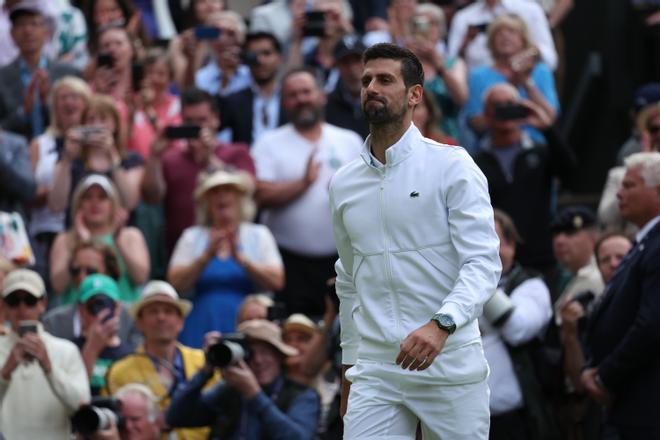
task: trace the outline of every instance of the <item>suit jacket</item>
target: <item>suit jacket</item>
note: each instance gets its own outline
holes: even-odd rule
[[[14,61],[0,69],[0,126],[5,129],[20,134],[29,138],[31,137],[30,117],[24,113],[23,105],[25,89],[21,80],[19,58],[16,58]],[[48,61],[47,69],[51,86],[58,79],[68,75],[80,76],[80,72],[74,68],[68,65],[52,61]],[[44,127],[48,126],[48,118],[47,103],[43,103],[44,115],[43,114]]]
[[[232,128],[232,143],[242,143],[251,146],[254,140],[253,138],[254,92],[251,88],[247,88],[240,91],[219,98],[221,129]],[[280,104],[278,120],[278,126],[284,125],[287,121],[281,104]]]
[[[23,214],[24,207],[32,201],[36,188],[36,184],[34,179],[28,151],[28,146],[24,137],[7,132],[0,132],[0,211],[16,211]]]
[[[55,336],[72,341],[79,335],[74,335],[74,318],[77,304],[66,304],[55,308],[47,312],[42,319],[43,326],[48,332]],[[133,324],[133,322],[125,307],[122,306],[119,317],[120,321],[119,330],[118,334],[119,338],[133,349],[136,349],[142,342],[142,336]]]
[[[365,140],[369,133],[369,125],[359,104],[356,106],[347,99],[347,92],[343,91],[343,86],[340,79],[334,91],[328,95],[327,103],[325,108],[326,120],[329,123],[347,129],[351,130],[357,133]]]
[[[646,427],[660,428],[658,413],[660,406],[660,223],[657,223],[627,255],[608,284],[600,302],[591,315],[587,335],[588,346],[591,352],[591,365],[596,366],[604,386],[613,393],[615,398],[610,415],[613,423],[619,426]]]

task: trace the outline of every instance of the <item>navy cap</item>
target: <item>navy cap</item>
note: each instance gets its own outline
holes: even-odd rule
[[[596,225],[596,216],[592,210],[584,206],[571,206],[561,210],[551,224],[551,230],[553,234],[558,234],[562,232],[569,233],[573,233]]]
[[[366,47],[358,36],[354,35],[347,35],[340,40],[336,45],[334,49],[334,57],[336,62],[343,58],[350,55],[355,55],[362,56],[362,55],[366,49]]]
[[[634,94],[633,105],[636,111],[642,108],[655,103],[660,102],[660,83],[647,83],[637,88]]]

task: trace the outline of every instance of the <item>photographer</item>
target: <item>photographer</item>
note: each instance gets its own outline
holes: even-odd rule
[[[273,439],[289,440],[314,438],[319,418],[319,398],[315,391],[287,378],[284,373],[284,362],[287,356],[296,355],[297,349],[282,343],[280,327],[266,320],[252,320],[243,323],[237,328],[246,335],[249,355],[246,360],[239,360],[222,369],[223,381],[202,394],[202,388],[212,376],[215,368],[209,361],[208,353],[215,349],[213,345],[207,349],[207,363],[185,386],[178,389],[166,414],[167,423],[172,426],[212,426],[211,439],[241,438],[251,440],[261,439],[267,434]]]
[[[11,330],[9,334],[0,338],[0,423],[4,437],[8,439],[69,439],[71,430],[69,417],[81,403],[89,401],[90,395],[86,372],[78,350],[71,342],[55,337],[46,332],[38,321],[46,308],[46,293],[43,281],[35,271],[18,269],[9,273],[5,280],[2,294]]]

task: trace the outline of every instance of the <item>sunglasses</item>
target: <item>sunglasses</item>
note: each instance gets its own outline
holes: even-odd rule
[[[657,134],[659,131],[660,133],[660,125],[653,125],[648,127],[648,130],[650,134]]]
[[[30,294],[24,295],[11,294],[3,299],[5,304],[11,308],[17,308],[22,301],[26,306],[31,307],[35,306],[40,299]]]
[[[76,277],[81,274],[80,273],[84,271],[87,275],[91,275],[99,273],[99,272],[96,268],[88,266],[73,266],[73,265],[69,267],[69,272],[72,277]]]

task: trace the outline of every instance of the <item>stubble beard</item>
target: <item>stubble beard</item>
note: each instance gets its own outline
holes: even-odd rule
[[[368,123],[373,127],[377,127],[396,124],[402,121],[407,110],[404,108],[398,113],[393,112],[391,108],[384,102],[372,99],[364,103],[362,107],[363,112]],[[382,106],[374,108],[367,106],[368,102],[373,100],[381,102]]]

